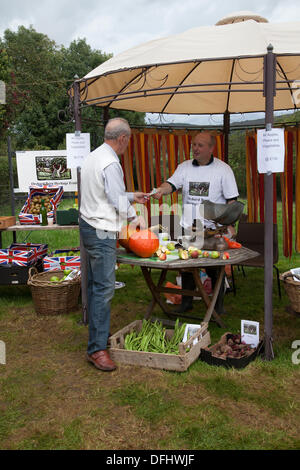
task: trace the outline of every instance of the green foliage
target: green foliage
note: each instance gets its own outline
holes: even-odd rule
[[[9,127],[15,148],[26,150],[41,148],[46,149],[65,148],[65,133],[74,131],[74,122],[68,113],[69,101],[68,90],[74,80],[75,75],[81,78],[94,68],[110,58],[111,56],[98,50],[94,50],[87,44],[85,38],[72,41],[69,47],[59,46],[46,35],[38,32],[31,25],[28,29],[21,25],[16,32],[5,30],[3,41],[0,37],[0,74],[7,82],[7,104],[4,112],[0,106],[0,139],[2,129],[2,140],[5,136],[5,129]],[[99,125],[102,120],[102,111],[94,108],[86,108],[82,114],[83,122],[83,131],[91,134],[91,148],[98,146],[103,141],[103,132]],[[129,112],[117,112],[113,111],[111,116],[120,115],[128,118],[130,122],[144,124],[144,114]],[[66,111],[65,116],[59,111]]]

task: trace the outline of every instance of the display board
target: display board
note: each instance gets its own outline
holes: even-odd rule
[[[53,184],[63,186],[64,192],[72,192],[77,191],[77,172],[76,168],[68,168],[67,161],[67,150],[50,150],[48,151],[22,151],[16,152],[16,158],[19,187],[15,192],[28,192],[29,186],[37,184]]]

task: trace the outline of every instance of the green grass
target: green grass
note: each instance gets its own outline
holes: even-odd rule
[[[0,340],[5,341],[7,348],[7,364],[0,366],[0,449],[52,450],[57,449],[108,449],[115,450],[156,449],[209,450],[260,449],[281,450],[299,448],[300,366],[292,363],[292,342],[300,337],[300,318],[285,311],[289,301],[284,291],[280,301],[274,281],[273,292],[273,331],[275,360],[265,361],[260,357],[241,370],[218,368],[196,360],[185,373],[171,372],[140,367],[120,365],[117,371],[110,374],[99,372],[84,360],[89,328],[80,324],[81,310],[65,316],[51,317],[39,317],[35,314],[29,289],[25,286],[0,286]],[[239,332],[241,319],[259,320],[262,334],[264,329],[264,269],[247,268],[245,278],[242,271],[235,270],[236,296],[231,293],[225,296],[225,307],[228,313],[224,318],[229,332]],[[151,297],[139,268],[121,265],[116,272],[116,279],[125,283],[125,287],[116,291],[112,303],[111,331],[115,332],[135,319],[143,318]],[[43,232],[43,241],[40,232],[22,232],[18,241],[29,235],[29,241],[48,242],[50,249],[79,246],[78,232],[69,230],[65,232]],[[280,255],[278,266],[281,272],[300,265],[300,255],[295,252],[290,260]],[[210,322],[209,329],[214,344],[224,332],[214,322]],[[281,217],[279,204],[279,246],[282,254]],[[11,241],[11,234],[3,233],[3,239],[8,245]],[[164,316],[156,305],[154,315],[160,318]],[[174,282],[176,273],[170,273],[169,280]],[[65,208],[73,202],[64,200]],[[153,275],[157,281],[159,274],[158,270]],[[197,305],[201,311],[201,300]]]

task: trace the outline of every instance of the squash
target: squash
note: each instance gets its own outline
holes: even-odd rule
[[[138,256],[145,258],[151,257],[155,253],[159,247],[159,240],[155,233],[148,229],[143,229],[145,230],[135,231],[129,238],[129,249]]]
[[[131,226],[129,224],[123,226],[119,234],[119,244],[123,247],[129,252],[130,251],[129,246],[129,239],[132,234],[140,230],[139,228],[135,228]]]

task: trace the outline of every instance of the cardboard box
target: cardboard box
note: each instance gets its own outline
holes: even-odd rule
[[[48,245],[42,244],[34,244],[26,243],[28,244],[17,243],[13,243],[6,249],[0,249],[0,265],[7,265],[11,264],[21,266],[30,266],[38,261],[38,260],[43,258],[47,253]]]
[[[179,343],[179,354],[168,354],[127,350],[124,349],[124,342],[126,334],[134,330],[139,331],[142,327],[142,320],[136,320],[113,335],[109,338],[110,347],[109,352],[112,359],[116,362],[131,365],[182,372],[187,370],[190,365],[198,359],[200,353],[201,347],[204,348],[210,344],[210,336],[207,323],[203,323],[200,329],[185,343]],[[171,337],[173,330],[169,329],[165,332]],[[161,320],[163,324],[171,323]],[[194,344],[196,337],[198,342]]]
[[[64,249],[54,251],[51,255],[44,257],[43,261],[43,265],[44,271],[60,271],[66,269],[66,268],[71,269],[80,269],[80,252],[78,248],[72,249]],[[65,256],[60,255],[63,253],[67,253],[72,251],[72,254]]]
[[[52,209],[47,214],[48,218],[53,218],[55,222],[56,212],[57,208],[61,200],[64,191],[63,186],[45,185],[35,185],[29,187],[27,199],[19,215],[19,220],[21,225],[37,225],[41,224],[41,220],[40,215],[36,214],[32,214],[29,212],[32,201],[35,196],[39,196],[44,197],[49,196],[51,197],[50,202]]]

